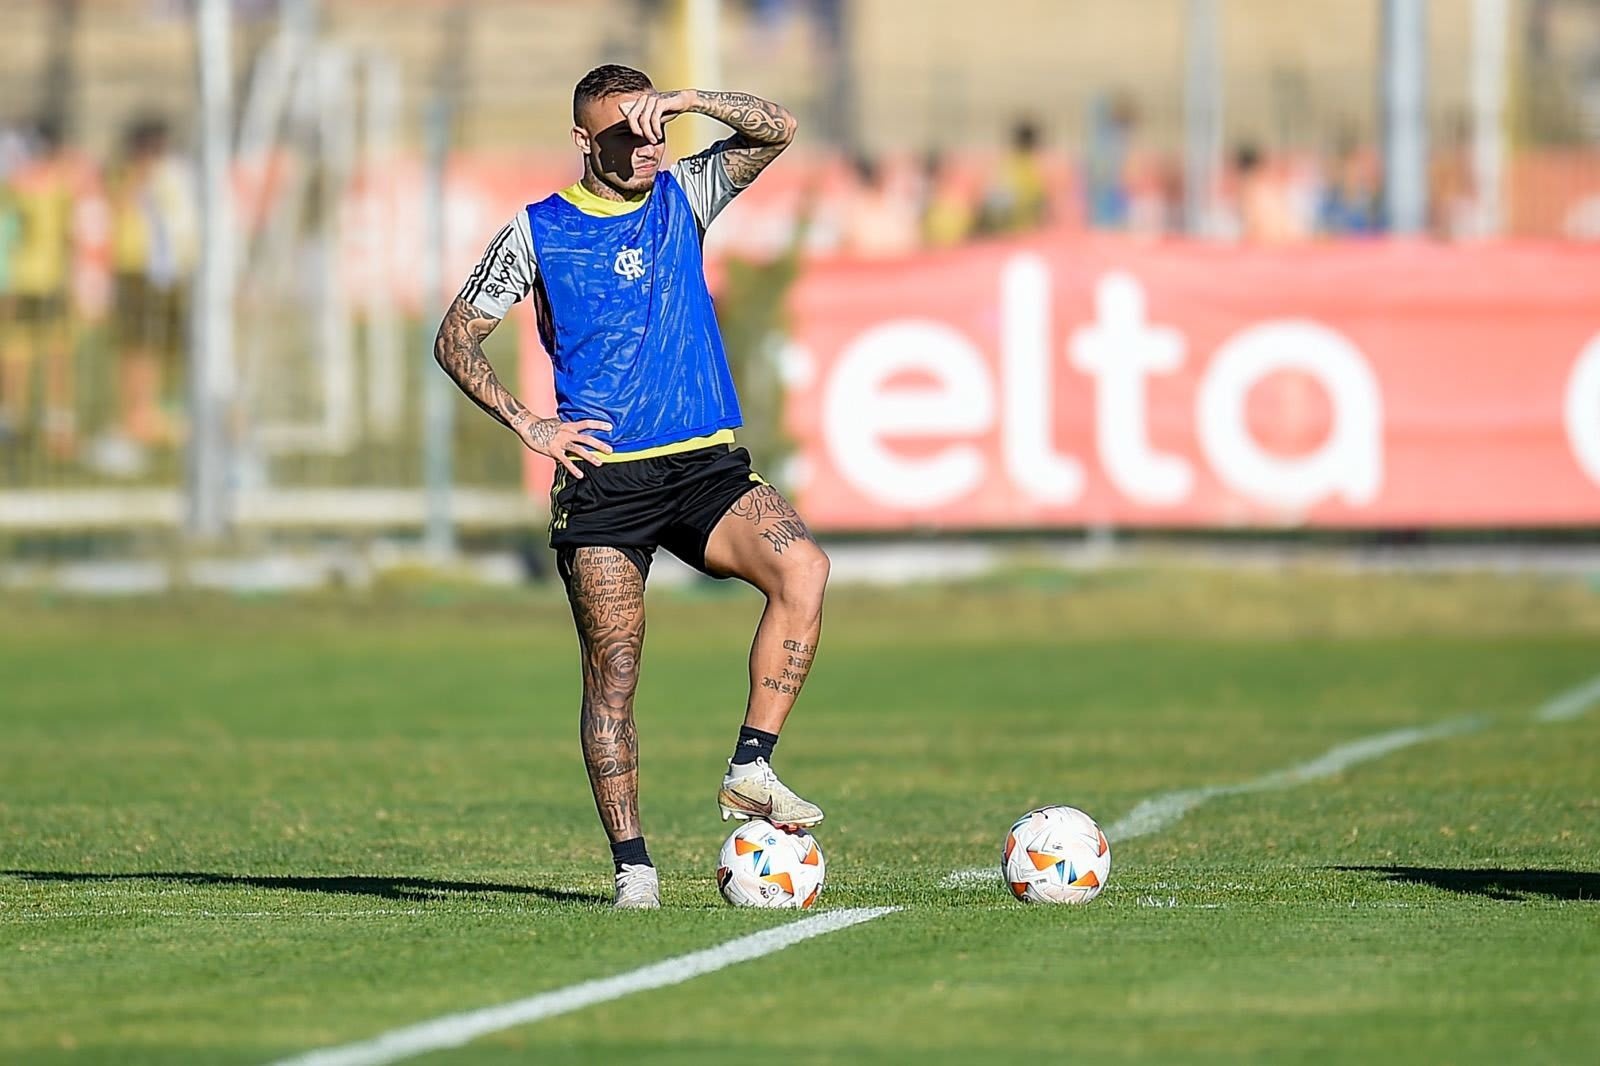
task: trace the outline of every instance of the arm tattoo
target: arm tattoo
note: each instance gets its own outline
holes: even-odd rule
[[[735,186],[745,187],[793,141],[797,126],[794,116],[782,106],[743,92],[701,92],[697,93],[698,104],[694,109],[732,127],[736,133],[726,143],[722,155],[728,176]]]
[[[435,359],[462,391],[482,409],[510,428],[517,431],[535,421],[531,413],[502,385],[482,350],[481,343],[499,322],[477,311],[470,303],[457,296],[441,323],[434,344]],[[557,423],[548,429],[546,443],[558,427]],[[535,435],[545,427],[540,423],[535,428]]]
[[[640,835],[637,792],[638,745],[632,709],[644,636],[644,588],[642,574],[622,552],[609,548],[580,548],[573,559],[569,593],[582,653],[583,694],[580,716],[580,734],[583,753],[600,817],[613,841]]]

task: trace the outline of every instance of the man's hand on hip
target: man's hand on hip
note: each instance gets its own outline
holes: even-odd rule
[[[515,428],[527,447],[535,452],[549,457],[567,469],[574,478],[582,479],[584,474],[574,461],[574,457],[585,460],[596,467],[602,464],[601,454],[610,454],[614,450],[609,444],[590,435],[590,431],[610,431],[613,427],[608,423],[591,418],[565,424],[558,417],[531,420]]]

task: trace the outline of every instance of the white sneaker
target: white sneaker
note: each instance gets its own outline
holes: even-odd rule
[[[760,818],[779,826],[794,826],[809,827],[821,822],[825,816],[820,808],[800,797],[783,784],[765,760],[758,758],[752,763],[730,766],[718,796],[718,803],[723,820]]]
[[[623,864],[621,869],[615,876],[616,891],[614,909],[657,909],[661,906],[658,875],[654,867],[646,865]]]

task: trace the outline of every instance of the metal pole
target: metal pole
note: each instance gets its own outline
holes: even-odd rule
[[[1385,200],[1390,231],[1399,234],[1415,234],[1424,231],[1427,221],[1427,183],[1428,149],[1426,122],[1426,0],[1384,0],[1384,44],[1383,95],[1385,163]]]
[[[401,269],[395,261],[394,237],[388,227],[380,226],[375,235],[373,274],[375,281],[368,293],[367,366],[368,425],[379,440],[392,441],[401,435],[406,398],[406,353],[409,347],[403,335],[402,321],[395,304],[393,287]],[[402,85],[398,64],[386,55],[375,53],[364,56],[361,126],[362,167],[369,196],[378,204],[393,205],[395,184],[392,173],[396,151],[396,127],[402,99]]]
[[[1211,231],[1222,159],[1223,93],[1219,14],[1217,0],[1188,0],[1185,36],[1185,187],[1184,222],[1186,231],[1192,236],[1208,236]]]
[[[1506,70],[1511,26],[1509,0],[1474,0],[1473,11],[1471,94],[1473,109],[1472,144],[1472,167],[1476,206],[1475,236],[1492,238],[1502,231],[1504,219],[1505,125],[1507,82]]]
[[[52,16],[47,29],[48,56],[44,73],[43,116],[54,120],[63,138],[70,140],[75,130],[78,77],[77,72],[78,37],[80,25],[80,0],[57,0],[51,7]]]
[[[346,453],[355,443],[359,433],[359,390],[350,295],[340,275],[339,257],[345,223],[343,201],[353,172],[356,131],[352,62],[348,53],[337,45],[327,44],[320,47],[306,73],[318,110],[316,125],[320,162],[313,187],[319,216],[314,243],[317,299],[313,306],[317,358],[323,382],[323,448],[332,453]]]
[[[716,90],[723,89],[720,55],[721,0],[686,0],[687,8],[684,19],[685,52],[684,63],[689,87]],[[691,121],[692,144],[695,150],[723,134],[723,129],[714,120],[702,115],[688,116]]]
[[[810,12],[823,48],[822,64],[818,79],[820,85],[817,110],[819,122],[812,135],[819,140],[852,151],[858,144],[854,131],[857,124],[857,96],[852,47],[852,10],[855,0],[811,0]]]
[[[246,166],[262,166],[273,150],[282,145],[285,120],[293,105],[296,78],[301,75],[314,45],[317,14],[314,0],[284,0],[275,36],[262,50],[256,61],[242,104],[237,143],[238,158]],[[268,183],[262,182],[254,201],[245,203],[245,218],[260,218],[273,190]],[[249,262],[248,246],[242,261]]]
[[[424,374],[423,417],[423,451],[426,504],[424,549],[431,558],[441,561],[452,558],[456,548],[451,502],[453,455],[454,411],[451,383],[434,363],[430,352]],[[431,314],[424,320],[436,322],[442,313],[442,273],[446,247],[445,222],[445,176],[450,138],[451,108],[446,89],[441,89],[428,107],[426,119],[426,151],[427,163],[423,202],[425,245],[421,263],[422,307]]]
[[[189,390],[192,426],[188,450],[187,532],[192,539],[213,540],[225,533],[230,517],[229,492],[228,427],[234,383],[234,217],[230,182],[232,110],[231,0],[200,0],[197,29],[200,105],[200,185],[202,217],[201,261],[190,354]]]
[[[421,265],[422,305],[426,321],[437,322],[444,312],[443,271],[447,246],[446,175],[456,104],[465,75],[462,57],[466,54],[469,9],[457,1],[444,11],[434,95],[425,114],[424,252]],[[424,549],[431,558],[442,562],[455,556],[456,545],[452,503],[455,402],[453,386],[435,364],[430,352],[425,364],[423,392],[423,458],[425,493]]]

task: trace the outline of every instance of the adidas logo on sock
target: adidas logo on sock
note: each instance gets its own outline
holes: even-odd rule
[[[761,742],[757,739],[752,737],[741,742],[740,746],[752,746],[759,747]]]

